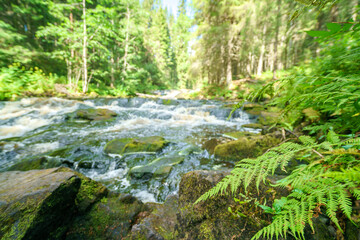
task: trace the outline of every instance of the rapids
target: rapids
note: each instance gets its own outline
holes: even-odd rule
[[[179,182],[183,174],[192,170],[207,169],[227,169],[233,167],[234,163],[220,161],[210,154],[204,147],[209,140],[216,139],[224,139],[223,133],[246,130],[251,132],[256,130],[241,128],[243,124],[254,122],[251,116],[240,110],[236,110],[231,119],[227,121],[231,108],[225,107],[225,103],[217,101],[193,100],[172,100],[139,98],[117,99],[72,100],[56,98],[29,98],[13,102],[0,102],[0,171],[4,171],[15,164],[28,159],[43,157],[57,161],[62,165],[72,168],[95,180],[99,181],[112,190],[133,194],[146,202],[161,202],[170,194],[177,192]],[[116,138],[148,137],[146,136],[161,136],[171,143],[159,153],[153,154],[107,155],[103,150],[106,143]],[[196,146],[201,150],[186,155],[183,163],[174,166],[167,178],[131,179],[128,174],[129,170],[134,166],[141,165],[163,156],[170,156],[176,153]],[[69,121],[67,115],[77,110],[88,108],[105,108],[113,111],[118,114],[114,121],[95,121],[91,122],[82,120]]]

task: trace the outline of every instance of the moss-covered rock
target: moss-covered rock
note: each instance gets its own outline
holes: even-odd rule
[[[245,128],[259,129],[263,129],[264,127],[262,124],[258,123],[252,123],[248,124],[245,124],[241,126]]]
[[[136,138],[133,139],[131,138],[115,139],[107,143],[104,148],[104,152],[108,154],[120,154],[140,152],[155,152],[159,151],[165,147],[168,143],[163,137],[157,136],[150,136],[152,137]]]
[[[239,131],[237,132],[228,132],[223,134],[223,136],[234,140],[237,140],[242,137],[255,136],[259,134],[249,132]]]
[[[72,172],[57,172],[57,169],[49,169],[45,170],[34,170],[25,172],[13,171],[0,173],[0,239],[58,239],[65,233],[67,225],[74,214],[75,206],[75,199],[82,181]]]
[[[276,124],[280,119],[280,109],[279,112],[275,112],[263,111],[261,112],[259,117],[258,120],[260,124],[269,126],[270,125]]]
[[[256,109],[260,109],[264,110],[264,106],[258,103],[247,103],[243,105],[243,109],[246,110]]]
[[[76,111],[75,114],[75,118],[79,119],[83,119],[93,121],[109,120],[110,119],[117,116],[117,115],[118,114],[113,111],[107,109],[103,109],[100,108],[96,109],[81,109]]]
[[[202,194],[213,187],[224,177],[230,172],[228,171],[194,171],[186,174],[182,177],[179,188],[179,209],[176,229],[177,239],[249,239],[268,222],[271,217],[263,214],[261,210],[257,208],[253,204],[245,205],[236,204],[231,196],[218,196],[207,201],[194,205],[193,204]],[[271,203],[274,193],[269,191],[269,186],[260,189],[260,196],[264,196],[268,197],[267,201]],[[237,208],[243,214],[243,218],[236,217],[228,211],[228,207]],[[253,196],[258,195],[255,188],[251,188]]]
[[[26,171],[40,169],[47,169],[57,167],[61,165],[61,162],[55,159],[51,159],[47,157],[44,156],[33,159],[25,160],[15,164],[7,169],[7,171]]]
[[[91,209],[83,215],[79,215],[75,220],[68,232],[66,234],[66,239],[123,239],[129,232],[133,224],[134,224],[139,213],[147,210],[146,206],[140,201],[133,197],[126,196],[119,194],[111,193],[108,197],[103,199],[95,204]]]
[[[164,176],[169,174],[172,168],[166,168],[166,166],[171,166],[182,163],[186,157],[182,156],[178,156],[174,155],[176,156],[169,156],[158,158],[146,165],[133,167],[129,172],[130,177],[135,178],[151,178],[156,171],[157,171],[157,177],[161,176],[159,175],[164,175]]]
[[[132,227],[131,232],[126,239],[132,240],[145,239],[177,239],[176,234],[175,227],[177,223],[178,199],[178,195],[170,195],[163,204],[155,204],[153,203],[147,204],[151,212],[144,218]]]
[[[230,142],[216,146],[214,152],[215,156],[221,159],[232,160],[239,160],[245,158],[253,158],[261,155],[268,149],[280,143],[279,139],[270,134],[266,135],[262,135],[242,137],[235,141]]]

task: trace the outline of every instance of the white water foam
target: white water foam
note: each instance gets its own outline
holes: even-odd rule
[[[145,203],[150,202],[157,202],[155,198],[155,195],[151,193],[150,193],[147,191],[141,191],[139,192],[135,192],[133,193],[135,197],[136,197],[141,200],[141,201]]]

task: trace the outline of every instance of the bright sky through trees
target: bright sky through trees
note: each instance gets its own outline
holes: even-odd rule
[[[177,9],[179,2],[178,4],[178,0],[163,0],[163,6],[168,8],[168,11],[173,13],[174,16],[177,17]]]

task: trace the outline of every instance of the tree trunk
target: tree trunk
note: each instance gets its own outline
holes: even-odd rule
[[[126,27],[125,44],[124,54],[123,61],[124,62],[123,69],[123,82],[127,69],[128,62],[127,61],[128,52],[129,40],[129,29],[131,13],[128,5],[127,7],[127,11],[126,15],[127,21]]]
[[[86,93],[88,89],[87,63],[87,40],[86,21],[86,0],[83,0],[83,39],[83,93]]]
[[[263,70],[263,64],[265,51],[266,37],[267,26],[266,23],[263,23],[264,26],[263,27],[262,45],[261,46],[259,59],[258,63],[257,74],[258,76],[262,74]]]
[[[226,73],[226,85],[229,86],[232,82],[232,57],[231,59],[232,52],[232,48],[233,46],[232,41],[232,37],[230,37],[228,41],[228,51]]]
[[[277,0],[277,10],[276,27],[275,39],[274,48],[274,56],[273,61],[274,59],[273,66],[273,79],[276,79],[276,73],[278,66],[278,47],[279,29],[280,25],[281,11],[280,10],[281,6],[281,0]]]

